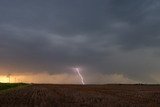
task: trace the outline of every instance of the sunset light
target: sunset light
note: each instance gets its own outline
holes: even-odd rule
[[[9,83],[9,80],[7,76],[0,76],[0,82],[3,83]]]

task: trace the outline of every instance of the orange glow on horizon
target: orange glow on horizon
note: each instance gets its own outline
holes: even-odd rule
[[[0,83],[17,83],[22,82],[21,78],[20,78],[17,76],[12,76],[11,74],[10,78],[10,80],[8,76],[2,75],[0,77]]]
[[[50,75],[46,73],[40,73],[38,74],[30,74],[14,75],[16,74],[12,75],[11,73],[10,78],[10,83],[21,83],[19,82],[26,83],[49,83],[62,84],[77,83],[78,85],[79,81],[76,76],[78,75],[64,74],[60,74]],[[9,83],[9,77],[6,76],[8,75],[0,75],[0,82],[3,83]]]
[[[9,83],[9,78],[6,76],[0,76],[0,82],[3,83]]]

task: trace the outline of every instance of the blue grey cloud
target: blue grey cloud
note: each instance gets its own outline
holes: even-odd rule
[[[150,74],[157,73],[160,69],[158,65],[160,61],[159,54],[159,40],[160,16],[158,13],[160,9],[160,2],[157,0],[136,0],[132,1],[124,0],[68,0],[70,1],[62,0],[50,0],[46,1],[40,0],[30,0],[26,1],[22,0],[16,0],[12,1],[6,0],[0,0],[0,62],[2,68],[8,66],[13,72],[43,72],[45,71],[52,74],[66,72],[68,67],[79,66],[86,68],[86,72],[106,74],[118,73],[123,74],[133,79],[146,82],[157,82],[152,78],[150,78]]]

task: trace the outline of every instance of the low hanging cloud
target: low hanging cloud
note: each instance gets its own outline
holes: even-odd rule
[[[81,81],[79,76],[75,73],[69,74],[68,73],[49,75],[48,73],[42,72],[44,73],[37,73],[36,75],[30,74],[25,74],[27,73],[18,75],[17,74],[15,75],[10,75],[10,82],[18,82],[35,83],[46,83],[63,84],[81,84]],[[117,83],[121,83],[130,84],[141,83],[138,81],[132,80],[127,77],[126,77],[122,74],[116,74],[104,75],[97,73],[94,74],[82,76],[84,77],[84,80],[85,84],[104,84]],[[5,75],[0,75],[0,82],[9,82],[9,78]]]
[[[6,74],[10,73],[14,74],[25,73],[34,73],[36,74],[44,72],[49,74],[58,75],[66,73],[71,75],[71,68],[77,66],[81,67],[86,74],[87,75],[97,74],[101,77],[100,75],[110,75],[103,78],[105,80],[98,79],[100,84],[110,80],[112,76],[115,80],[114,82],[128,81],[132,82],[135,81],[156,83],[160,81],[154,79],[149,75],[157,73],[160,69],[158,65],[160,63],[159,50],[160,45],[159,42],[160,15],[158,14],[160,10],[160,2],[156,0],[137,0],[131,1],[125,0],[121,1],[115,0],[71,0],[67,1],[63,0],[56,0],[45,2],[43,0],[31,1],[17,1],[19,0],[14,1],[2,0],[0,4],[0,70],[1,74]],[[99,82],[94,81],[94,76],[88,81],[97,83]]]

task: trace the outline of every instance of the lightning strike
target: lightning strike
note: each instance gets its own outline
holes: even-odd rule
[[[85,85],[83,77],[80,72],[78,68],[75,68],[77,73],[78,73],[79,76],[81,80],[81,82],[84,86],[84,83]]]

